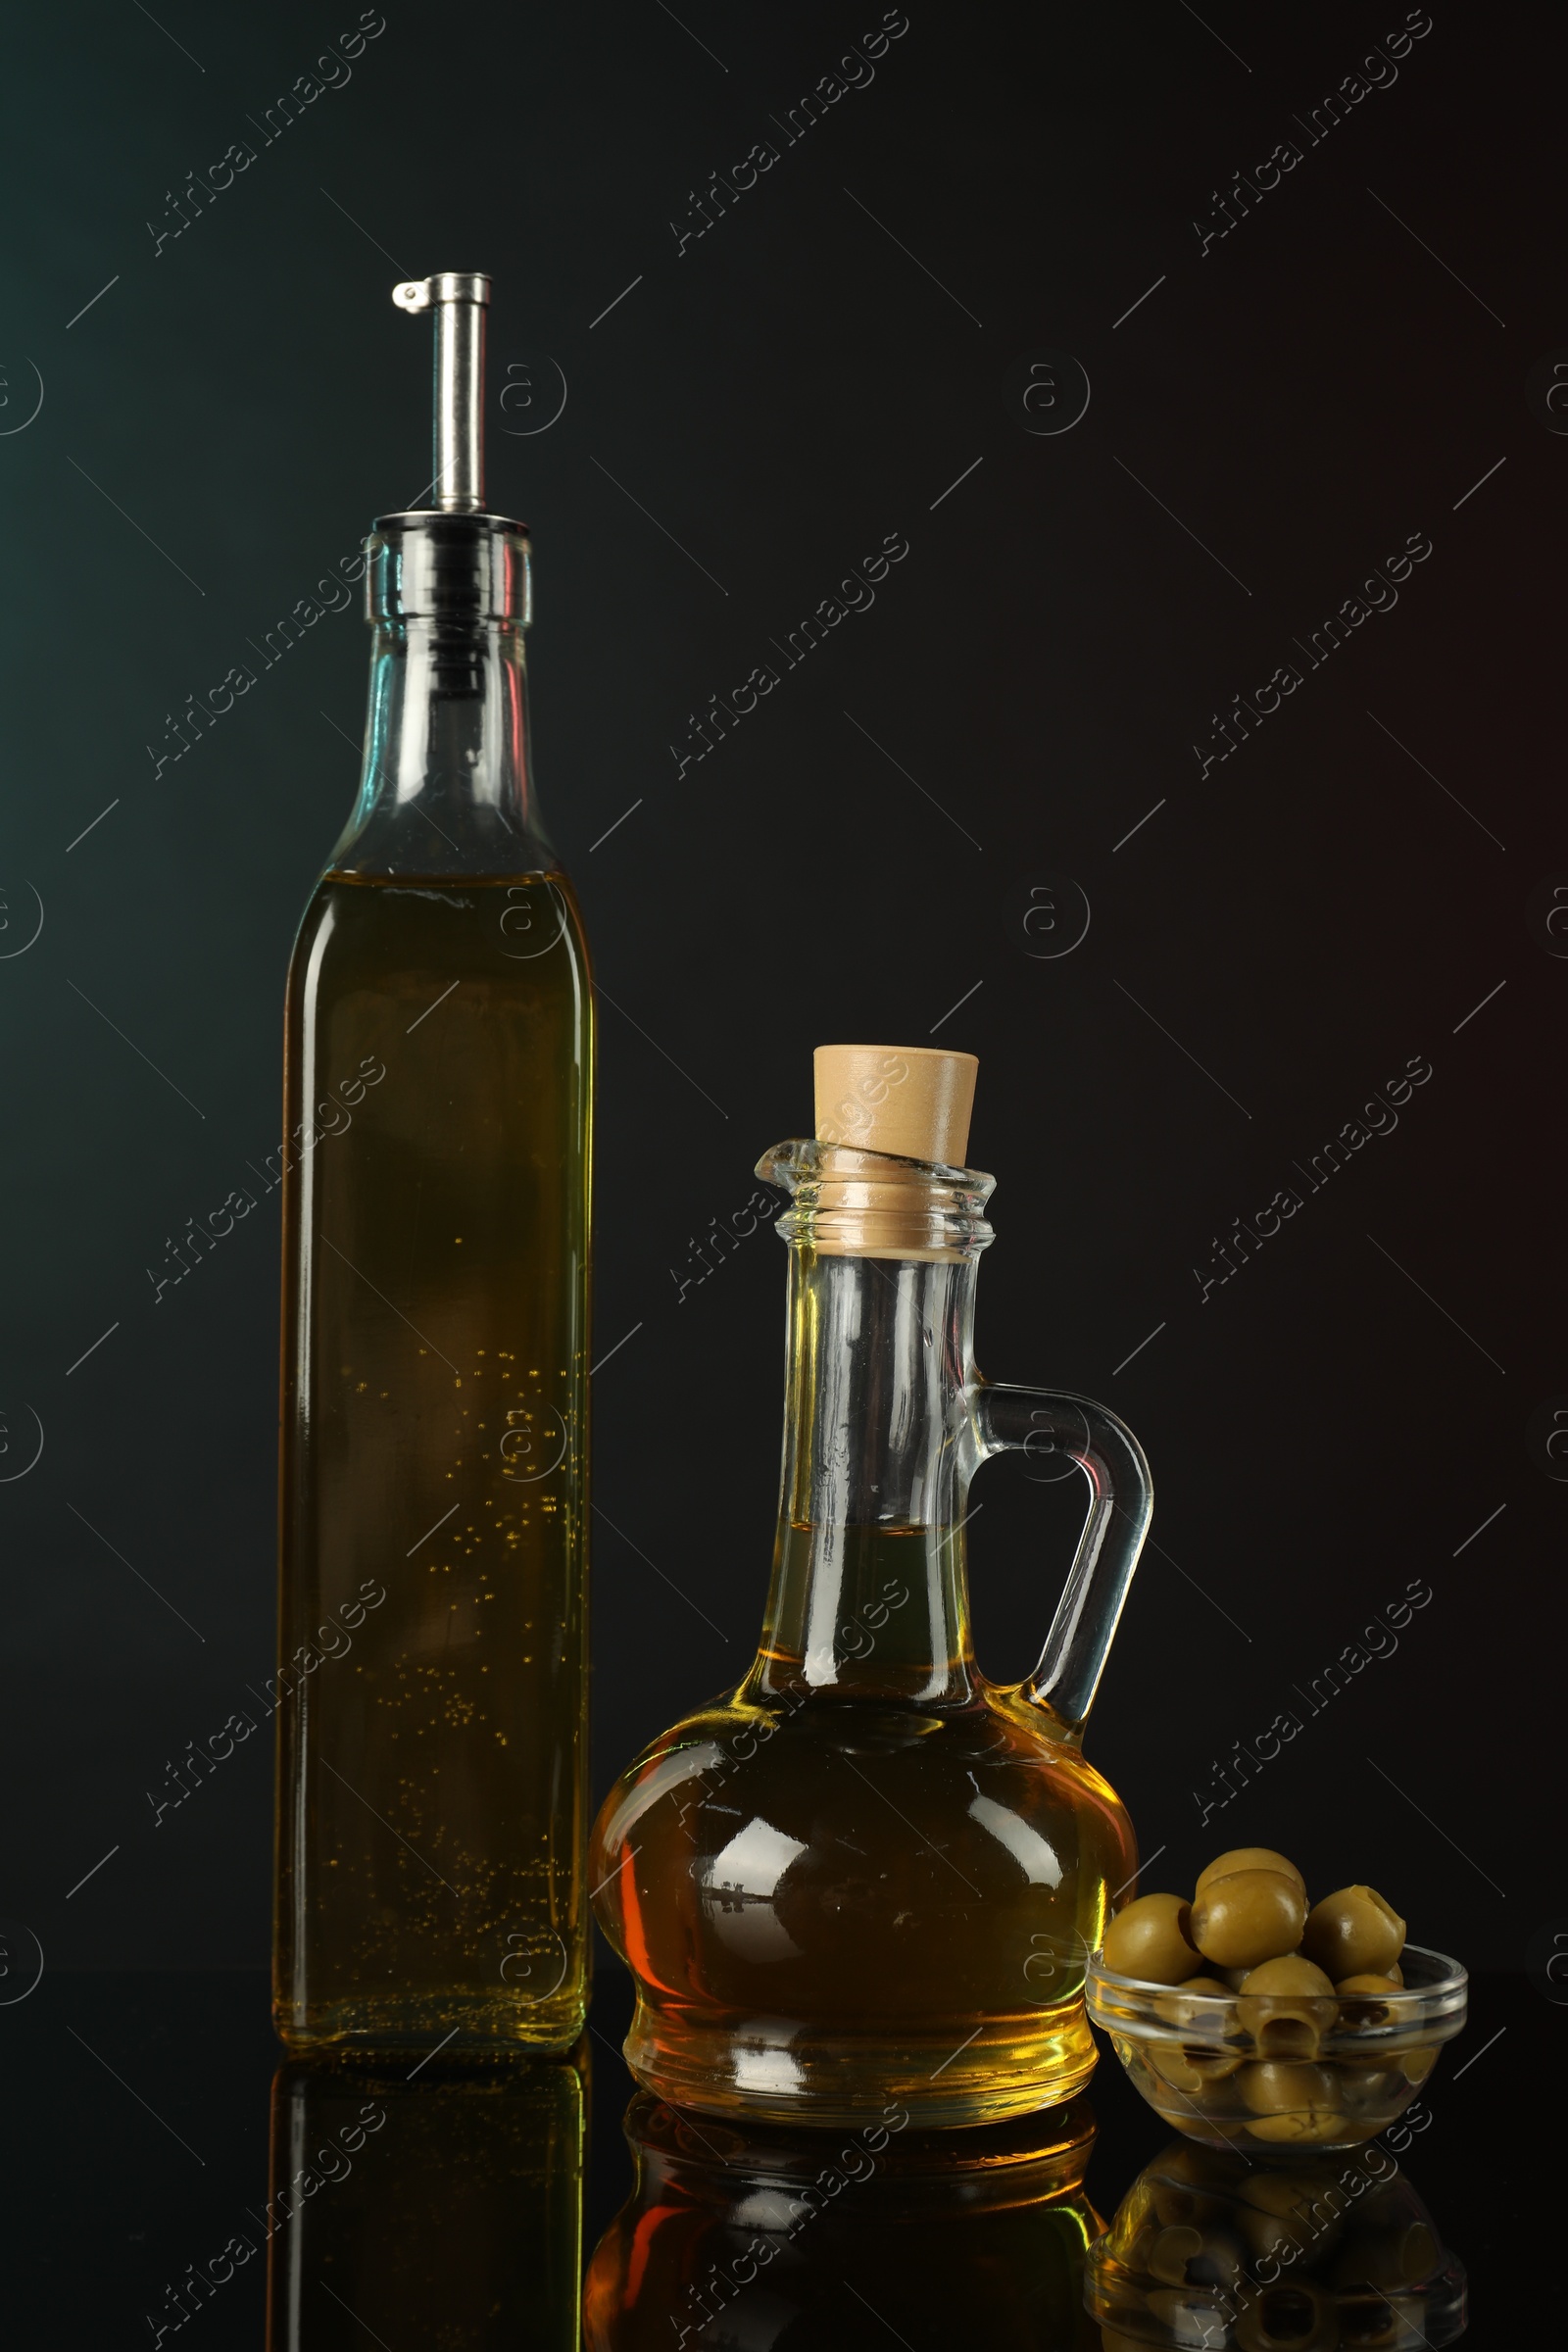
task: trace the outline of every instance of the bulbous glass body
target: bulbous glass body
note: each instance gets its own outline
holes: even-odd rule
[[[602,1926],[638,1976],[639,2006],[626,2053],[633,2072],[674,2102],[764,2117],[848,2123],[891,2099],[906,2103],[927,2124],[966,2123],[1018,2113],[1070,2095],[1092,2073],[1096,2054],[1082,2006],[1083,1956],[1100,1939],[1107,1895],[1134,1868],[1131,1829],[1111,1789],[1072,1747],[1049,1737],[1038,1707],[1017,1691],[976,1687],[959,1705],[760,1690],[757,1670],[733,1694],[677,1725],[639,1758],[612,1795],[591,1859]]]
[[[1131,1827],[1114,1793],[1080,1753],[1081,1728],[1148,1518],[1148,1484],[1135,1441],[1097,1406],[1048,1392],[993,1389],[976,1378],[970,1347],[976,1254],[990,1235],[978,1216],[991,1180],[929,1169],[949,1195],[925,1238],[860,1254],[835,1249],[834,1216],[817,1208],[818,1147],[787,1147],[761,1164],[806,1199],[781,1224],[792,1254],[783,1499],[763,1639],[751,1671],[735,1690],[673,1727],[629,1766],[601,1809],[588,1864],[600,1925],[635,1974],[639,2000],[625,2054],[639,2081],[677,2104],[786,2123],[849,2124],[894,2100],[923,2126],[989,2122],[1069,2097],[1096,2063],[1082,1996],[1085,1959],[1137,1864]],[[1040,1671],[1024,1686],[998,1688],[973,1663],[962,1544],[968,1476],[985,1455],[1008,1446],[1066,1453],[1090,1474],[1096,1499]]]

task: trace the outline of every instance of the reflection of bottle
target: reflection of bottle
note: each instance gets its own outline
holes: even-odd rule
[[[1086,1953],[1099,1941],[1111,1896],[1136,1875],[1130,1823],[1112,1791],[1082,1758],[1080,1740],[1151,1511],[1148,1470],[1135,1439],[1102,1407],[1062,1393],[988,1385],[972,1363],[973,1292],[992,1178],[962,1169],[974,1059],[926,1050],[830,1049],[817,1054],[818,1141],[779,1146],[759,1170],[794,1196],[778,1228],[790,1246],[789,1357],[781,1509],[762,1642],[744,1683],[651,1744],[611,1790],[595,1831],[590,1873],[601,1924],[639,1981],[627,2060],[643,2084],[678,2104],[787,2123],[854,2124],[892,2099],[925,2125],[985,2123],[1071,2096],[1096,2064],[1082,1998]],[[1039,1670],[1025,1685],[1000,1689],[979,1672],[969,1639],[963,1538],[971,1472],[1002,1449],[1021,1450],[1044,1478],[1086,1471],[1092,1507]]]
[[[438,508],[383,517],[369,542],[370,705],[360,801],[305,915],[290,970],[286,1042],[285,1235],[275,2019],[289,2042],[563,2047],[581,2030],[587,1920],[582,1897],[588,1193],[592,1021],[585,955],[571,892],[543,834],[532,790],[522,636],[529,614],[529,546],[523,527],[482,512],[477,429],[486,279],[452,275],[397,289],[403,308],[436,310]]]
[[[740,2130],[714,2117],[690,2118],[644,2092],[632,2100],[624,2125],[636,2165],[635,2190],[591,2256],[584,2291],[585,2352],[710,2352],[799,2344],[815,2352],[866,2352],[873,2343],[983,2348],[985,2352],[1080,2352],[1099,2341],[1083,2308],[1083,2253],[1101,2225],[1081,2189],[1095,2124],[1084,2100],[1004,2125],[953,2134],[916,2132],[896,2105],[852,2132]]]
[[[1298,2156],[1285,2169],[1177,2139],[1142,2172],[1091,2254],[1086,2301],[1102,2326],[1104,2352],[1134,2352],[1134,2346],[1209,2347],[1211,2352],[1269,2352],[1276,2346],[1314,2352],[1344,2344],[1406,2352],[1452,2343],[1466,2328],[1465,2273],[1442,2245],[1429,2213],[1393,2157],[1380,2144],[1329,2157]]]
[[[572,2061],[541,2059],[449,2067],[439,2058],[410,2082],[402,2065],[385,2072],[357,2057],[291,2061],[280,2069],[273,2085],[268,2227],[268,2352],[365,2352],[365,2346],[507,2348],[513,2352],[573,2352],[577,2346],[584,2084]]]

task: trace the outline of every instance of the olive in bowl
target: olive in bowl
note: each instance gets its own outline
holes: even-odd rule
[[[1200,1877],[1192,1900],[1164,1893],[1139,1897],[1109,1921],[1100,1949],[1090,1957],[1086,1988],[1089,2016],[1103,2030],[1142,2095],[1174,2129],[1212,2147],[1263,2152],[1349,2147],[1375,2136],[1396,2118],[1431,2072],[1442,2044],[1465,2023],[1468,1979],[1457,1961],[1404,1942],[1404,1922],[1382,1894],[1359,1883],[1311,1903],[1299,1871],[1275,1849],[1252,1847],[1218,1856]]]
[[[1090,1959],[1086,1986],[1089,2016],[1106,2034],[1137,2089],[1170,2127],[1210,2147],[1260,2153],[1298,2147],[1325,2150],[1353,2146],[1383,2132],[1408,2106],[1435,2064],[1440,2045],[1461,2032],[1466,2019],[1468,1975],[1458,1963],[1438,1953],[1406,1945],[1403,1983],[1317,1992],[1219,1991],[1132,1980],[1105,1967],[1102,1953]]]

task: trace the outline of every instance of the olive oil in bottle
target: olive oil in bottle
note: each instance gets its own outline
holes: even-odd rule
[[[486,279],[455,274],[397,289],[403,308],[436,310],[438,506],[381,518],[368,544],[368,599],[374,639],[364,774],[358,806],[307,910],[290,965],[286,1024],[280,1631],[274,2014],[289,2044],[564,2048],[580,2031],[586,1996],[584,1837],[588,1232],[593,1011],[574,898],[543,832],[532,790],[522,633],[529,616],[529,546],[523,527],[483,512],[478,428]]]

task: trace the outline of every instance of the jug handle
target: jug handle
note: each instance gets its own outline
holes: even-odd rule
[[[1137,1438],[1115,1414],[1093,1400],[1066,1392],[976,1380],[971,1396],[982,1459],[1003,1450],[1020,1450],[1038,1459],[1076,1464],[1089,1480],[1091,1498],[1088,1515],[1037,1668],[1021,1688],[1023,1695],[1056,1715],[1071,1740],[1081,1738],[1152,1518],[1152,1487],[1149,1464]]]

